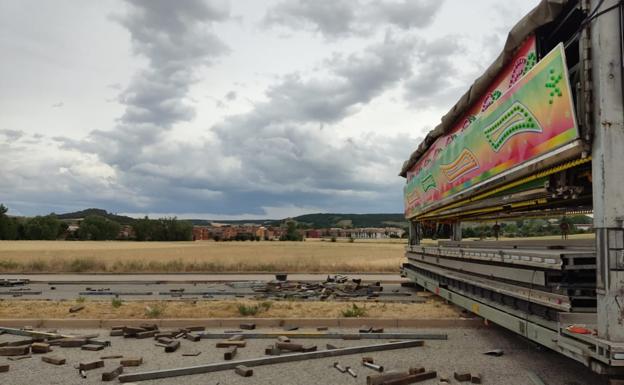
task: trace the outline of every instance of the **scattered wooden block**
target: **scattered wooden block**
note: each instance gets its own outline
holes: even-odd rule
[[[145,331],[158,330],[158,326],[155,324],[144,324],[146,323],[142,324],[139,327],[145,330]]]
[[[224,353],[224,360],[232,360],[235,356],[237,352],[237,347],[235,346],[231,346],[233,347],[229,347]]]
[[[109,335],[112,336],[122,336],[124,335],[124,331],[121,329],[114,329],[110,331]]]
[[[370,333],[372,331],[372,327],[368,326],[362,326],[361,328],[360,326],[359,333]]]
[[[197,352],[192,352],[182,353],[182,356],[199,356],[201,353],[201,351],[195,351]]]
[[[243,377],[251,377],[253,374],[253,370],[243,365],[240,365],[235,367],[235,373]]]
[[[126,326],[124,325],[116,325],[111,327],[111,330],[122,330],[126,328]]]
[[[246,346],[246,341],[235,341],[223,340],[225,341],[221,341],[217,342],[216,347],[219,348],[231,347],[232,346],[241,347],[241,348]]]
[[[299,329],[299,327],[297,326],[287,325],[282,328],[286,331],[295,331]]]
[[[372,328],[370,332],[373,333],[382,333],[384,332],[384,328]]]
[[[108,355],[104,356],[100,356],[100,359],[118,359],[123,358],[123,355]]]
[[[54,344],[65,348],[80,347],[86,344],[87,344],[87,339],[83,338],[63,338],[65,339],[61,339],[54,341]]]
[[[303,345],[290,342],[278,342],[274,345],[279,349],[281,350],[294,351],[302,351],[303,347]]]
[[[86,344],[81,347],[82,350],[92,351],[96,351],[103,350],[105,346],[104,345],[90,344]]]
[[[34,342],[35,342],[32,338],[28,338],[26,339],[19,340],[15,341],[7,342],[3,345],[6,346],[19,346],[30,345]]]
[[[383,382],[383,384],[388,385],[405,385],[423,381],[437,377],[437,373],[434,371],[426,371],[419,373],[415,374],[411,374],[407,376],[393,379]]]
[[[111,346],[111,342],[107,340],[101,340],[90,338],[88,338],[87,343],[93,345],[107,346]]]
[[[173,338],[176,333],[172,332],[160,332],[153,336],[157,339],[162,338]]]
[[[93,361],[83,362],[79,363],[78,368],[80,370],[90,370],[100,368],[104,366],[104,361],[102,360],[97,360]]]
[[[61,357],[55,356],[42,356],[41,358],[43,362],[49,363],[55,365],[63,365],[66,363],[66,359]]]
[[[328,327],[317,327],[316,330],[319,331],[327,331],[328,329]]]
[[[454,372],[454,378],[458,381],[462,382],[463,381],[470,381],[472,377],[470,373],[466,372]]]
[[[47,353],[51,351],[50,346],[48,343],[34,343],[31,345],[31,349],[32,353],[39,354]]]
[[[143,362],[143,361],[142,357],[130,357],[123,359],[120,361],[120,365],[126,367],[133,367],[140,366]]]
[[[122,329],[123,331],[124,337],[129,338],[136,336],[136,334],[142,332],[146,331],[145,329],[137,327],[132,327],[126,326]]]
[[[303,345],[300,351],[305,352],[310,352],[317,351],[317,346],[315,345]]]
[[[13,356],[6,358],[11,361],[16,361],[33,357],[30,355],[32,354],[26,354],[28,355],[17,356]]]
[[[277,338],[278,342],[290,342],[290,338],[286,336],[278,336]]]
[[[244,323],[239,325],[239,328],[243,330],[254,330],[256,327],[255,323]]]
[[[471,374],[471,383],[476,384],[480,384],[482,383],[482,379],[480,374]]]
[[[265,348],[265,354],[267,355],[276,356],[281,354],[281,352],[279,349],[272,345],[270,345]]]
[[[190,341],[197,342],[198,342],[201,340],[201,336],[196,334],[186,334],[184,338]]]
[[[3,365],[0,365],[0,372],[7,372],[9,371],[9,367],[11,367],[7,364]]]
[[[118,367],[111,371],[102,373],[102,381],[111,381],[118,377],[119,375],[123,373],[123,366],[118,366]]]
[[[339,348],[335,345],[329,343],[325,345],[327,350],[332,350],[337,349]]]
[[[28,346],[8,346],[0,347],[0,356],[19,356],[26,355],[30,353],[30,345],[26,345]]]
[[[70,306],[69,313],[75,313],[84,309],[86,307],[83,305],[75,305],[71,307]]]
[[[140,339],[151,338],[155,336],[157,334],[157,330],[146,330],[148,331],[144,331],[136,333],[135,338]]]
[[[172,342],[166,345],[165,348],[165,352],[171,353],[169,352],[175,352],[180,346],[180,342],[178,341],[172,341]]]
[[[203,331],[205,331],[205,327],[203,326],[192,326],[184,328],[190,332]]]

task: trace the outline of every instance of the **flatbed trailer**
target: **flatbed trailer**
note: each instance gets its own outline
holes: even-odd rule
[[[443,119],[405,163],[400,173],[407,181],[404,189],[406,218],[410,221],[410,239],[401,273],[420,286],[475,314],[584,364],[596,372],[615,380],[624,378],[624,103],[623,98],[624,2],[616,0],[544,0],[511,30],[503,52]],[[502,221],[514,219],[561,216],[571,213],[592,213],[595,236],[591,239],[477,241],[462,241],[461,221]],[[421,243],[425,228],[447,226],[450,239],[427,244]]]

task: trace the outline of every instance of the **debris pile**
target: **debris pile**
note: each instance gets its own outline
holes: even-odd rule
[[[307,299],[312,298],[321,300],[334,299],[347,299],[364,297],[370,299],[379,297],[384,288],[379,281],[369,284],[363,284],[362,279],[356,278],[352,278],[342,275],[328,276],[326,280],[322,282],[308,282],[281,280],[273,280],[261,285],[257,285],[251,288],[256,293],[261,293],[266,297],[270,297],[288,299]]]

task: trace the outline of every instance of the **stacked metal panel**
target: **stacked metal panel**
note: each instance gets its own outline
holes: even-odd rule
[[[556,319],[556,312],[595,312],[596,303],[595,284],[596,268],[594,240],[566,240],[524,241],[487,241],[441,242],[436,245],[410,245],[406,253],[408,260],[407,267],[434,278],[452,290],[498,302],[550,319]]]

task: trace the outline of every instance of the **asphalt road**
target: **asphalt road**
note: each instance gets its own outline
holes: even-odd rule
[[[537,348],[520,337],[497,327],[479,329],[389,330],[385,331],[448,333],[448,341],[426,341],[423,347],[365,354],[389,370],[406,370],[410,367],[422,366],[429,370],[436,370],[439,375],[452,377],[454,371],[479,372],[482,376],[483,384],[533,385],[528,376],[528,370],[537,373],[547,385],[602,385],[603,381],[581,364],[551,351]],[[18,361],[10,361],[5,357],[0,357],[0,365],[10,363],[10,372],[0,373],[0,383],[5,385],[42,384],[76,385],[101,384],[101,372],[113,370],[119,364],[119,360],[105,360],[105,367],[87,372],[87,379],[82,379],[74,366],[81,362],[95,360],[104,355],[120,354],[126,357],[135,356],[143,357],[144,363],[139,367],[125,368],[124,373],[198,365],[223,361],[223,349],[215,349],[215,340],[204,339],[198,342],[182,340],[180,349],[174,353],[164,353],[162,347],[156,347],[152,339],[125,339],[121,337],[107,337],[108,331],[79,330],[80,334],[99,332],[103,338],[110,339],[112,346],[98,352],[83,351],[76,348],[55,348],[51,354],[66,358],[68,362],[60,367],[41,362],[40,355]],[[219,372],[140,382],[147,385],[183,384],[188,385],[235,385],[252,384],[277,385],[366,384],[366,376],[376,373],[360,365],[361,355],[346,356],[256,367],[252,377],[244,378],[237,375],[231,370]],[[239,349],[236,359],[263,357],[265,348],[272,340],[247,340],[247,347]],[[328,341],[341,347],[365,345],[382,341],[300,340],[292,342],[312,343],[323,349]],[[331,366],[336,360],[343,366],[351,366],[358,374],[357,379],[339,372]],[[500,357],[487,356],[481,353],[492,349],[503,349],[504,355]],[[424,385],[438,385],[438,378],[420,383]],[[15,336],[1,335],[0,342],[15,339]],[[186,357],[181,354],[200,351],[198,356]],[[453,379],[451,384],[460,384]]]
[[[248,274],[230,273],[208,274],[186,273],[158,274],[110,274],[0,274],[0,279],[28,279],[32,282],[41,282],[45,283],[54,282],[130,282],[222,282],[245,281],[267,281],[275,279],[275,274]],[[348,276],[362,278],[364,282],[371,282],[378,281],[399,283],[407,280],[396,274],[358,274],[343,274]],[[323,281],[329,274],[288,274],[288,279],[295,281]]]
[[[162,279],[163,275],[102,276],[98,275],[80,276],[75,275],[58,277],[63,279],[47,280],[47,275],[31,279],[30,284],[0,287],[0,299],[26,299],[69,300],[84,297],[94,300],[104,300],[108,301],[112,298],[120,298],[128,300],[207,299],[262,298],[277,298],[285,293],[267,294],[255,292],[253,288],[264,287],[265,283],[275,278],[275,275],[236,275],[230,278],[247,278],[243,280],[194,280],[195,275],[174,275],[163,277],[172,279]],[[389,280],[383,280],[383,290],[375,300],[389,302],[422,302],[423,298],[417,297],[414,289],[401,287],[400,283],[387,283]],[[324,282],[327,275],[289,275],[289,280],[293,279],[298,282]],[[358,275],[351,278],[362,278],[364,282],[377,281],[378,276],[364,276]],[[315,292],[311,294],[301,293],[296,294],[302,299],[318,299]],[[5,275],[0,278],[24,278],[24,276],[10,277]],[[357,297],[365,301],[367,296]]]

